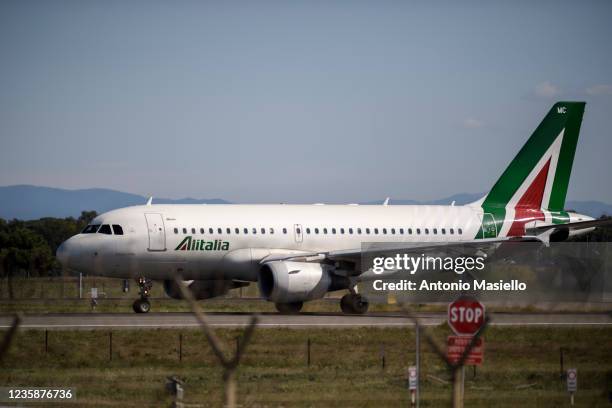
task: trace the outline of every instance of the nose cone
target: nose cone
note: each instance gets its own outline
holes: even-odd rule
[[[67,267],[68,255],[66,247],[66,241],[65,241],[58,247],[56,253],[56,257],[62,266],[63,267]]]
[[[56,257],[62,266],[62,267],[67,269],[74,268],[73,261],[75,256],[77,256],[77,250],[78,244],[74,237],[63,242],[58,248],[56,252]]]

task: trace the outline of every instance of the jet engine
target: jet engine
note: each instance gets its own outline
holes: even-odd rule
[[[249,285],[249,282],[244,282],[228,280],[195,280],[191,281],[183,281],[191,291],[196,299],[201,300],[220,296],[226,294],[231,289],[237,288]],[[164,280],[164,289],[167,296],[176,299],[182,299],[180,291],[176,284],[173,280]]]
[[[334,266],[316,263],[285,261],[273,261],[265,264],[260,270],[258,283],[262,296],[268,300],[277,303],[293,303],[322,298],[327,292],[348,288],[349,284],[348,279],[333,273]]]

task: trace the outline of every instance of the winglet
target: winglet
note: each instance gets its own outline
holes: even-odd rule
[[[383,203],[383,206],[388,206],[390,198],[391,197],[387,197]]]
[[[153,197],[151,196],[150,196],[147,201],[146,206],[151,206]]]

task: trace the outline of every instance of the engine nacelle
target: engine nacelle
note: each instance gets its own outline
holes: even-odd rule
[[[231,289],[237,288],[249,285],[249,282],[242,282],[227,280],[195,280],[184,282],[192,292],[195,298],[199,300],[211,298],[224,295]],[[164,280],[164,289],[166,294],[170,297],[176,299],[182,299],[180,291],[176,284],[173,280]]]
[[[335,268],[326,264],[286,261],[273,261],[265,264],[260,270],[258,284],[262,296],[268,300],[277,303],[288,303],[299,302],[321,298],[330,291],[348,288],[348,279],[331,273]]]

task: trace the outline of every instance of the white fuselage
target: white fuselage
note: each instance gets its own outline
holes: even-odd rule
[[[92,274],[125,278],[144,276],[150,279],[172,279],[177,272],[186,279],[232,279],[256,281],[260,260],[272,254],[305,253],[357,249],[365,242],[433,242],[473,240],[481,226],[483,209],[471,206],[403,205],[315,205],[150,205],[130,207],[108,212],[97,217],[91,224],[120,225],[124,235],[96,233],[76,235],[64,243],[58,251],[58,258],[71,269]]]

